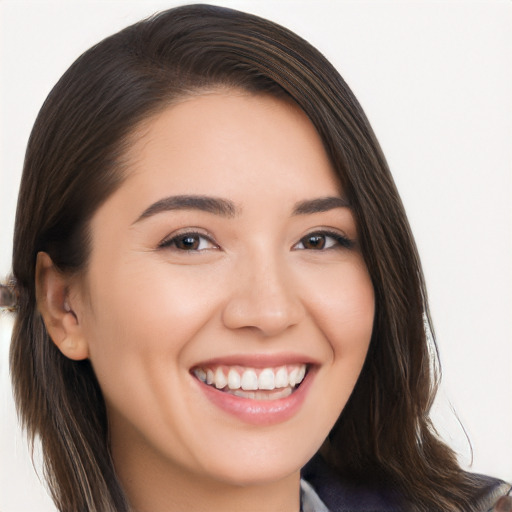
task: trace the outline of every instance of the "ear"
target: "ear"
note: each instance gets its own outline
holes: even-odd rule
[[[48,333],[53,342],[66,357],[75,360],[82,360],[88,357],[88,346],[83,334],[83,330],[81,325],[70,301],[69,293],[70,287],[70,278],[58,270],[47,253],[39,251],[36,262],[36,297],[38,309],[41,314]]]

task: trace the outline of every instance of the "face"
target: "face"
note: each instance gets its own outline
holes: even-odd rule
[[[96,373],[106,400],[115,465],[137,465],[146,472],[152,467],[239,485],[268,482],[297,472],[319,448],[341,412],[355,384],[368,350],[374,315],[374,292],[360,251],[355,220],[314,127],[303,112],[290,103],[266,96],[233,91],[206,94],[184,100],[153,117],[140,129],[128,153],[128,178],[95,214],[91,222],[92,250],[88,269],[71,298]]]

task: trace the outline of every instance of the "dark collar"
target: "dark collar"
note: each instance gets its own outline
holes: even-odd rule
[[[350,481],[339,476],[331,469],[320,455],[316,455],[302,470],[301,477],[310,484],[323,502],[331,512],[407,512],[408,508],[404,501],[397,492],[388,485],[376,483],[371,484],[358,481]],[[475,509],[484,512],[489,511],[501,495],[505,495],[510,489],[510,485],[498,479],[482,475],[470,474],[470,478],[474,484],[474,499]]]
[[[331,512],[343,512],[349,510],[353,512],[396,512],[405,509],[400,504],[399,496],[387,487],[383,485],[370,485],[360,482],[343,479],[339,476],[328,466],[320,455],[316,455],[303,469],[301,476],[312,485],[318,495]]]

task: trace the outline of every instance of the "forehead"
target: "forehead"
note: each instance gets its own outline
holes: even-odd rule
[[[189,97],[167,108],[145,121],[134,133],[127,154],[129,179],[141,181],[143,177],[146,185],[153,183],[155,187],[165,182],[171,188],[173,193],[211,193],[213,185],[218,192],[228,192],[233,187],[243,185],[256,187],[252,193],[258,193],[257,184],[267,192],[270,186],[283,192],[289,190],[290,182],[302,183],[306,188],[329,188],[332,195],[334,189],[339,191],[339,181],[332,167],[319,135],[305,113],[293,101],[266,95],[249,93],[237,90],[211,92]]]

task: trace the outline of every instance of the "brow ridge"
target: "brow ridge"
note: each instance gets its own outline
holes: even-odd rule
[[[306,200],[296,203],[293,209],[293,215],[304,215],[325,212],[337,208],[351,208],[350,202],[345,198],[337,196],[329,196],[325,197],[310,200]]]
[[[146,208],[133,224],[150,217],[163,212],[177,210],[199,210],[229,218],[233,218],[240,213],[239,210],[232,201],[222,198],[214,197],[203,195],[177,195],[163,198],[157,201]],[[294,216],[311,214],[325,212],[337,208],[350,208],[350,203],[345,198],[337,196],[329,196],[308,200],[300,201],[295,204],[291,214]]]
[[[163,212],[177,210],[198,210],[230,218],[234,217],[238,214],[238,210],[233,202],[226,199],[201,195],[177,195],[163,198],[157,201],[144,210],[134,223]]]

